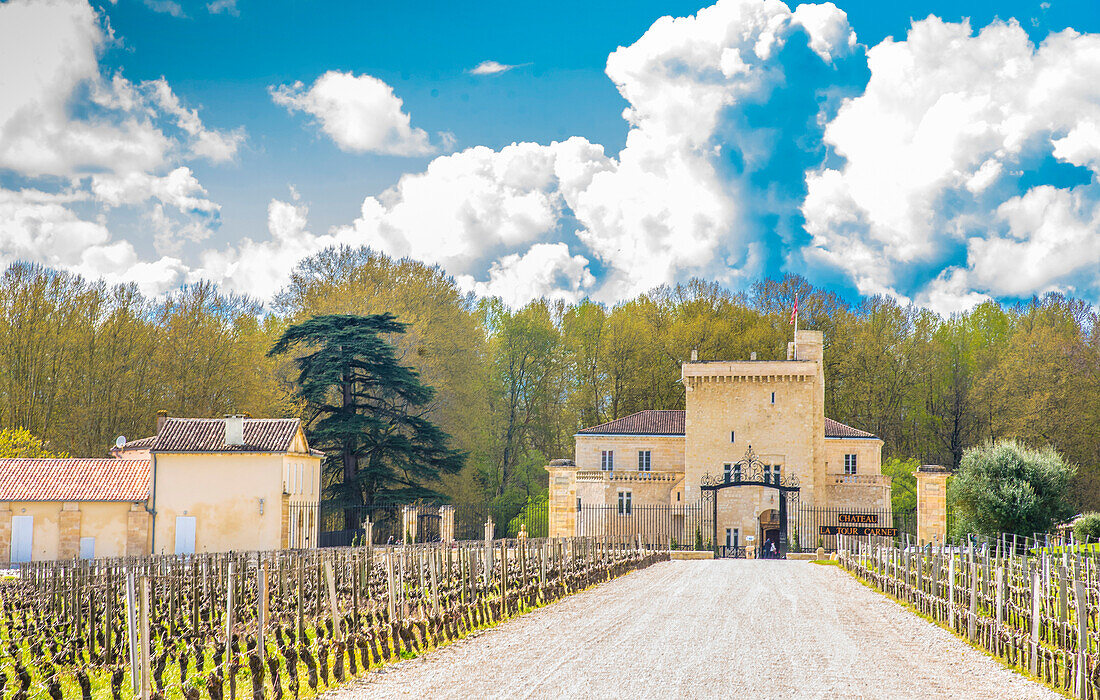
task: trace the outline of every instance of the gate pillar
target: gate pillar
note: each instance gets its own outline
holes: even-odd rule
[[[577,468],[572,460],[558,459],[552,461],[546,467],[550,475],[549,482],[548,537],[554,538],[573,537],[577,535]]]
[[[417,533],[417,518],[419,510],[417,506],[410,505],[402,506],[402,543],[411,543],[416,541]]]
[[[947,534],[947,515],[946,500],[947,480],[951,473],[949,468],[939,465],[921,465],[915,472],[917,487],[917,540],[920,544],[936,542],[940,543],[944,542]]]
[[[454,529],[455,507],[452,505],[444,505],[439,508],[440,522],[440,531],[439,533],[441,542],[453,542],[455,538],[454,535]]]

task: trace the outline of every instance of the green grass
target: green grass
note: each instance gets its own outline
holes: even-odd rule
[[[1059,555],[1064,552],[1075,553],[1095,553],[1100,552],[1100,543],[1091,543],[1087,545],[1083,544],[1079,544],[1071,546],[1064,546],[1033,548],[1029,550],[1029,555],[1034,556],[1041,552],[1053,555]]]

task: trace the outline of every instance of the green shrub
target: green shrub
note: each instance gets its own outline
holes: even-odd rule
[[[695,551],[704,551],[703,540],[701,530],[697,527],[695,531]]]
[[[1065,462],[1059,453],[1051,447],[1033,448],[1013,440],[1007,440],[969,449],[964,454],[949,487],[958,520],[958,530],[964,533],[990,535],[1002,532],[1030,536],[1034,533],[1045,533],[1074,513],[1068,499],[1069,485],[1077,469]]]
[[[1096,512],[1090,512],[1083,515],[1074,523],[1073,530],[1075,539],[1082,542],[1100,540],[1100,513]]]

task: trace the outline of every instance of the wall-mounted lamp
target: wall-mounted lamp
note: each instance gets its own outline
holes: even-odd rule
[[[259,498],[259,514],[263,516],[264,510],[264,500],[263,498]]]

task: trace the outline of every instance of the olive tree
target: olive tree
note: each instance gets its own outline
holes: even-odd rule
[[[1013,440],[1005,440],[966,450],[950,487],[961,531],[979,534],[1010,533],[1029,536],[1037,532],[1047,532],[1074,513],[1067,494],[1076,468],[1066,463],[1060,454],[1051,447],[1034,448]]]

